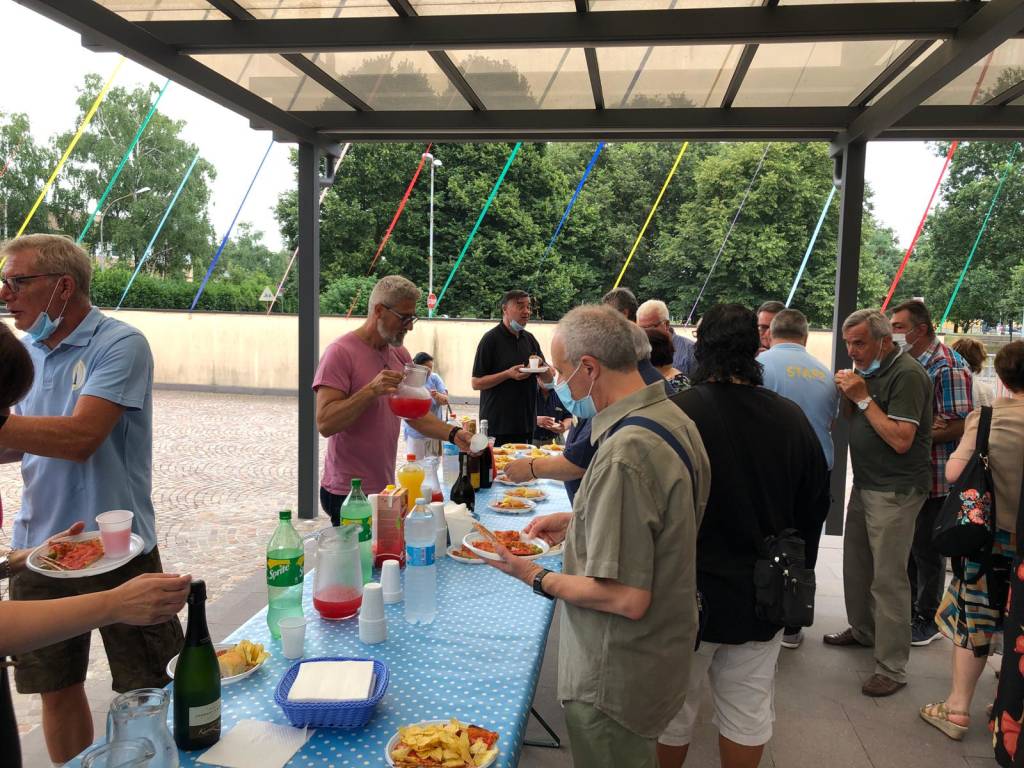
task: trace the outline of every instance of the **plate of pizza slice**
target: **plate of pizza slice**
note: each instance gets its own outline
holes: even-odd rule
[[[139,535],[132,533],[129,550],[126,554],[115,557],[106,554],[98,531],[94,531],[51,540],[35,548],[29,555],[26,562],[28,569],[49,577],[61,579],[80,578],[107,573],[125,564],[142,552],[144,542]]]

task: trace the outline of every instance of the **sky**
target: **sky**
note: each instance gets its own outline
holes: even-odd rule
[[[0,113],[23,112],[28,114],[36,139],[43,142],[56,133],[77,129],[76,90],[87,72],[98,72],[105,80],[116,65],[118,55],[94,53],[82,48],[79,35],[9,0],[0,0],[0,29],[5,30],[4,43],[0,48],[0,72],[5,73],[0,86]],[[252,130],[244,118],[173,82],[160,103],[159,110],[169,117],[185,121],[184,138],[199,147],[203,156],[217,167],[217,177],[212,186],[210,217],[219,238],[223,237],[270,140],[270,133]],[[865,175],[874,192],[874,210],[882,224],[893,229],[904,249],[912,238],[943,161],[922,142],[869,142]],[[282,243],[272,209],[281,193],[295,185],[294,171],[288,161],[288,145],[278,144],[273,148],[239,218],[265,233],[266,243],[276,250]],[[121,69],[115,85],[126,86],[163,83],[165,78],[129,60]]]

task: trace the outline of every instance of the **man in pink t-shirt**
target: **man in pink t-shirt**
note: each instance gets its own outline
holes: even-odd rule
[[[404,365],[412,361],[403,344],[404,337],[416,321],[415,308],[421,292],[411,281],[393,274],[378,281],[370,295],[367,320],[357,329],[338,338],[328,347],[321,361],[313,383],[317,396],[317,427],[321,435],[328,438],[328,449],[321,485],[321,504],[335,526],[339,524],[341,504],[349,492],[352,478],[361,478],[364,493],[377,493],[394,480],[397,445],[401,422],[390,410],[386,398],[397,389],[403,377]],[[408,423],[425,437],[452,442],[468,451],[471,433],[449,425],[429,413]]]

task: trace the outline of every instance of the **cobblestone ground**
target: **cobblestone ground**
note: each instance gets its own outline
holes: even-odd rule
[[[158,542],[165,571],[189,573],[207,580],[211,623],[232,613],[227,607],[236,601],[234,594],[245,588],[251,591],[262,570],[265,547],[276,523],[276,510],[297,506],[297,404],[294,398],[163,391],[154,392],[153,498],[157,516]],[[87,686],[93,708],[103,712],[110,697],[109,669],[98,636],[94,636]],[[5,520],[12,521],[20,503],[21,480],[18,465],[0,465],[0,495],[4,502]],[[15,707],[23,737],[39,726],[41,714],[38,696],[15,695]],[[301,535],[313,531],[327,523],[323,516],[318,520],[294,521]],[[0,546],[7,549],[10,526],[0,533]],[[458,414],[475,411],[475,406],[455,407]],[[326,441],[322,439],[320,455],[324,457]]]

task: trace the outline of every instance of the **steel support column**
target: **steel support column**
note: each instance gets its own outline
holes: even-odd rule
[[[853,142],[847,146],[836,163],[841,165],[841,195],[833,328],[832,371],[850,367],[851,362],[843,342],[841,329],[844,319],[857,308],[861,238],[862,231],[866,142]],[[826,524],[826,534],[840,535],[843,530],[846,482],[847,478],[848,424],[841,415],[833,432],[835,456],[831,479],[831,490],[833,501]]]
[[[319,227],[320,152],[310,144],[300,143],[298,150],[298,292],[299,299],[298,316],[299,324],[298,339],[298,518],[314,519],[318,516],[319,461],[319,436],[316,425],[315,394],[311,387],[319,360],[319,294],[320,272]]]

